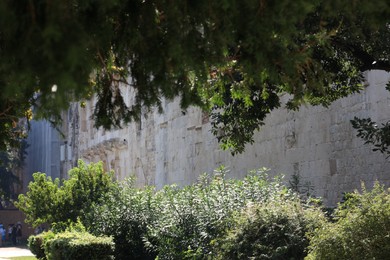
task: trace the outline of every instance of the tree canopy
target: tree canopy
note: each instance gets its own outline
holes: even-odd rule
[[[7,151],[0,151],[0,204],[1,202],[0,208],[7,204],[10,199],[14,199],[17,197],[19,188],[21,184],[19,179],[15,173],[15,171],[19,170],[22,168],[25,158],[28,145],[26,141],[22,140],[19,147],[17,149],[15,148],[8,149]]]
[[[70,101],[84,99],[95,93],[98,98],[94,112],[95,126],[107,128],[117,127],[140,118],[142,110],[154,108],[161,109],[161,99],[180,97],[183,110],[191,105],[197,105],[210,112],[214,133],[225,148],[233,148],[233,152],[243,152],[245,143],[253,142],[253,132],[259,128],[268,113],[281,105],[280,94],[285,93],[292,95],[286,107],[296,109],[304,102],[316,105],[328,105],[334,100],[362,89],[362,72],[376,69],[390,71],[390,3],[386,0],[371,1],[307,0],[290,1],[244,0],[207,1],[203,0],[164,0],[104,1],[86,0],[80,1],[44,0],[18,1],[6,0],[0,2],[0,147],[4,147],[21,138],[23,131],[18,131],[15,127],[18,118],[31,116],[30,106],[36,107],[37,115],[56,121],[61,110],[67,107]],[[133,88],[136,96],[133,103],[127,104],[122,97],[119,86]]]
[[[78,161],[79,166],[74,168],[69,171],[69,179],[65,180],[53,179],[44,173],[37,172],[33,174],[34,181],[30,182],[28,186],[28,192],[25,194],[20,194],[15,204],[18,208],[26,214],[26,221],[35,227],[41,224],[64,223],[71,222],[75,223],[77,219],[84,220],[87,214],[94,205],[100,205],[110,190],[114,188],[115,184],[113,181],[113,172],[105,172],[102,163],[91,164],[87,165],[82,160]]]

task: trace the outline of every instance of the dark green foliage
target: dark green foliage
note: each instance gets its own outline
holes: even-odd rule
[[[337,208],[331,221],[326,221],[323,213],[317,207],[306,205],[303,199],[281,184],[280,180],[269,181],[263,170],[253,172],[242,180],[225,179],[226,169],[220,168],[216,172],[214,177],[202,176],[197,183],[181,188],[173,185],[156,192],[152,186],[141,189],[134,188],[133,180],[113,186],[104,194],[104,204],[99,200],[88,210],[78,211],[88,230],[97,236],[112,236],[112,240],[99,239],[88,234],[83,226],[70,219],[62,220],[67,215],[58,215],[52,230],[58,232],[55,240],[50,240],[55,235],[49,232],[29,238],[29,247],[40,258],[43,254],[43,246],[48,259],[84,259],[86,254],[92,259],[109,259],[111,254],[117,259],[197,259],[301,259],[306,256],[310,237],[310,242],[308,259],[387,259],[390,255],[389,241],[390,225],[390,191],[377,184],[371,192],[367,192],[363,186],[363,193],[350,193],[346,195],[346,201]],[[43,200],[35,206],[36,213],[42,212],[36,223],[41,223],[45,219],[55,219],[49,214],[61,214],[57,211],[49,211],[48,201],[41,194],[46,194],[52,201],[60,188],[57,184],[47,180],[45,175],[38,175],[36,182],[42,193],[31,201]],[[81,196],[89,185],[76,186],[81,193],[72,193]],[[63,202],[58,205],[68,205]],[[115,249],[111,248],[115,242]]]
[[[17,193],[15,189],[20,183],[19,178],[15,175],[15,171],[19,170],[22,168],[26,154],[27,142],[25,140],[21,141],[19,147],[9,147],[4,150],[0,149],[0,201],[12,199],[16,199]]]
[[[305,207],[298,198],[282,198],[277,197],[272,200],[264,203],[256,204],[250,204],[240,213],[236,215],[234,223],[226,235],[214,241],[215,251],[215,259],[303,259],[307,254],[306,249],[309,243],[305,233],[312,231],[319,226],[325,220],[321,211],[315,208]]]
[[[77,222],[69,224],[63,231],[55,227],[51,230],[58,230],[56,231],[52,231],[44,232],[38,235],[28,237],[28,245],[33,254],[39,259],[45,260],[78,259],[82,260],[85,259],[112,259],[112,255],[114,250],[114,244],[111,237],[97,237],[86,232],[85,228],[79,220]]]
[[[223,94],[223,102],[214,105],[211,114],[212,132],[217,137],[218,141],[222,143],[222,147],[226,149],[231,148],[232,154],[243,152],[247,143],[253,143],[253,134],[255,130],[259,130],[260,126],[264,124],[263,121],[267,115],[274,109],[280,106],[279,98],[273,87],[268,87],[263,89],[258,89],[254,86],[250,86],[248,97],[238,92],[241,91],[240,86],[228,86]],[[242,79],[238,79],[235,83],[239,85]]]
[[[112,238],[106,237],[96,237],[86,232],[76,232],[64,231],[66,232],[59,233],[45,243],[44,247],[47,260],[82,260],[86,259],[97,260],[104,260],[113,259],[112,255],[114,250],[114,244]]]
[[[11,154],[6,152],[1,152],[0,150],[0,200],[1,202],[3,198],[8,199],[13,196],[15,195],[14,186],[14,184],[19,184],[19,180],[17,176],[16,177],[12,171],[13,169],[11,159],[9,158]]]
[[[46,242],[51,239],[54,238],[54,233],[50,231],[35,235],[33,235],[28,238],[28,246],[30,250],[36,257],[37,258],[41,260],[47,260],[46,258],[45,251],[44,247]]]
[[[386,122],[379,127],[376,122],[374,122],[369,118],[365,118],[361,119],[361,118],[354,117],[351,121],[352,125],[358,132],[357,136],[365,140],[365,144],[370,144],[374,146],[373,151],[379,151],[390,157],[390,122]]]
[[[320,1],[300,0],[259,1],[255,0],[193,1],[173,0],[129,1],[98,1],[88,0],[78,1],[45,0],[15,1],[7,0],[0,3],[0,136],[0,148],[15,142],[22,131],[14,128],[19,117],[29,118],[27,111],[33,104],[37,109],[37,116],[57,121],[61,110],[66,108],[70,101],[86,98],[96,92],[98,97],[94,113],[96,125],[106,128],[116,127],[140,118],[142,112],[156,107],[161,110],[161,100],[180,97],[183,110],[190,105],[198,105],[210,112],[216,107],[226,109],[226,113],[214,109],[216,132],[224,147],[239,147],[232,152],[241,152],[245,142],[251,142],[253,131],[258,129],[266,115],[280,104],[278,93],[292,94],[287,107],[295,109],[304,102],[327,105],[334,100],[360,90],[363,71],[374,69],[389,71],[389,26],[390,7],[387,0],[369,1],[357,0],[350,4],[337,0]],[[133,103],[126,103],[122,98],[120,85],[122,89],[131,88],[135,96]],[[225,104],[224,95],[233,97]],[[237,107],[237,113],[230,111],[232,107]],[[51,91],[56,84],[57,92]]]
[[[202,176],[198,183],[181,188],[174,186],[165,186],[162,190],[155,192],[153,188],[148,187],[143,190],[132,187],[132,181],[123,184],[109,196],[104,205],[96,207],[87,224],[90,231],[97,235],[103,234],[112,235],[116,246],[115,259],[152,259],[156,256],[160,259],[206,259],[214,254],[212,241],[224,235],[226,231],[234,225],[232,218],[235,212],[240,211],[249,203],[267,203],[274,200],[281,201],[297,198],[285,186],[281,185],[279,180],[269,180],[263,170],[255,171],[242,180],[225,179],[225,168],[220,168],[212,179],[208,176]]]
[[[79,159],[78,166],[69,171],[69,180],[63,180],[62,186],[59,179],[53,180],[42,173],[33,173],[34,181],[28,184],[28,193],[19,195],[18,201],[14,203],[18,208],[26,214],[26,220],[34,226],[37,226],[44,223],[57,223],[61,222],[65,223],[64,228],[69,223],[75,222],[79,217],[83,221],[94,204],[101,204],[104,200],[105,195],[114,187],[112,172],[108,173],[104,172],[102,163],[90,164],[88,165]]]
[[[308,259],[324,259],[328,260],[357,259],[389,259],[390,255],[390,190],[386,189],[377,182],[372,191],[367,191],[363,184],[361,193],[358,192],[350,193],[346,196],[347,200],[336,209],[335,214],[335,222],[330,222],[311,233]]]
[[[160,216],[151,227],[146,239],[148,247],[154,250],[158,253],[159,259],[164,259],[205,258],[212,253],[212,248],[211,241],[225,232],[226,228],[232,226],[231,217],[235,211],[239,210],[245,206],[248,202],[262,202],[267,201],[279,196],[293,196],[284,186],[280,185],[279,181],[269,181],[263,170],[256,171],[242,180],[232,180],[226,179],[226,172],[224,168],[220,168],[214,177],[209,180],[207,176],[203,176],[197,184],[191,185],[180,189],[174,186],[167,186],[155,195],[159,208]]]
[[[120,184],[114,189],[110,193],[107,197],[104,204],[95,208],[91,215],[87,219],[86,224],[91,232],[98,235],[101,234],[112,236],[115,243],[115,251],[114,253],[115,259],[155,259],[155,253],[150,251],[145,248],[143,239],[148,230],[148,225],[151,225],[159,215],[161,213],[156,211],[156,207],[154,197],[154,189],[151,187],[146,187],[143,189],[138,189],[133,187],[134,181],[131,179]]]

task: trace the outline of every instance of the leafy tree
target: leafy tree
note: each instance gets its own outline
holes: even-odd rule
[[[26,149],[28,145],[26,141],[22,140],[19,148],[13,148],[9,147],[6,151],[0,151],[0,201],[2,200],[6,201],[10,199],[14,199],[17,195],[15,188],[20,184],[19,178],[15,175],[15,171],[21,168],[23,164],[26,154]]]
[[[162,0],[140,1],[59,1],[32,0],[27,2],[7,0],[0,2],[0,83],[2,91],[0,95],[0,125],[1,137],[0,147],[14,140],[13,126],[18,117],[24,117],[32,104],[37,108],[37,115],[55,120],[59,120],[59,111],[67,106],[70,100],[86,98],[94,92],[98,98],[94,112],[97,127],[119,127],[132,120],[140,118],[141,112],[156,107],[161,110],[161,99],[180,96],[182,108],[197,104],[212,114],[214,131],[224,147],[234,147],[233,152],[241,152],[246,142],[252,142],[253,131],[260,127],[266,115],[280,105],[279,95],[283,93],[292,94],[287,107],[295,110],[303,102],[326,105],[336,99],[361,90],[362,71],[374,69],[390,71],[389,53],[390,39],[389,19],[390,15],[390,6],[387,0],[369,1],[357,0],[352,3],[338,0],[257,1],[253,0],[195,1],[168,1]],[[132,88],[135,96],[134,102],[126,103],[121,94],[124,87]]]
[[[7,199],[14,193],[14,184],[18,184],[19,180],[13,173],[10,168],[11,164],[10,159],[7,153],[5,152],[0,152],[0,159],[2,164],[0,166],[0,197]]]
[[[34,180],[28,184],[28,193],[19,195],[16,206],[26,214],[26,221],[35,226],[45,223],[55,223],[59,224],[63,223],[76,222],[79,217],[83,221],[93,205],[101,203],[104,197],[112,188],[115,184],[112,180],[113,176],[112,172],[108,173],[104,172],[102,162],[88,165],[79,159],[78,166],[69,171],[69,180],[63,180],[62,186],[58,177],[54,180],[49,176],[47,176],[43,173],[33,173]]]
[[[34,181],[28,185],[28,191],[26,195],[20,194],[16,206],[22,211],[26,214],[26,221],[30,223],[34,226],[37,226],[44,223],[50,223],[54,222],[60,215],[58,214],[63,214],[66,212],[61,212],[58,205],[61,198],[57,195],[59,195],[59,186],[60,184],[59,179],[52,180],[50,176],[47,176],[43,173],[34,173],[33,176]]]
[[[390,122],[384,123],[380,126],[375,122],[370,119],[372,118],[359,118],[355,117],[351,121],[352,125],[358,132],[357,136],[365,140],[365,144],[371,144],[374,146],[373,151],[378,151],[384,154],[386,154],[388,158],[390,155]]]

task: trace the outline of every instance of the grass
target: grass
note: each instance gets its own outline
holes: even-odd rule
[[[14,260],[36,260],[37,258],[33,256],[21,256],[17,257],[11,257],[7,259]]]

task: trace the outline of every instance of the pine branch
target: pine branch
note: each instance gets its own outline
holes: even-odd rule
[[[334,38],[332,41],[333,44],[337,46],[341,49],[351,54],[356,59],[362,64],[359,68],[360,71],[375,70],[383,70],[389,72],[390,72],[390,60],[380,60],[376,58],[372,55],[370,54],[361,47],[357,45],[353,44],[349,42],[348,43],[338,38]]]

